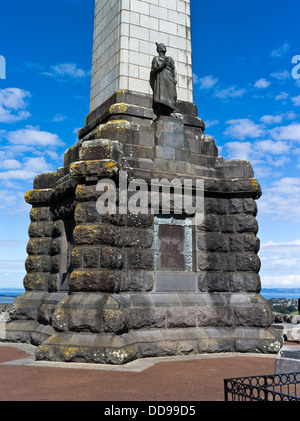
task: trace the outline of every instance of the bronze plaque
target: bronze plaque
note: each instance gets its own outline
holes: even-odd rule
[[[159,270],[164,271],[185,271],[186,267],[185,256],[185,227],[178,225],[166,225],[160,224],[158,232],[159,256]]]

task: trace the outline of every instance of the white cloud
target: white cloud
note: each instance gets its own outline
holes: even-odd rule
[[[279,246],[293,246],[300,247],[300,239],[296,239],[296,240],[288,242],[284,242],[278,243],[271,241],[266,242],[268,243],[263,243],[261,244],[261,248],[265,248],[272,249],[271,252],[274,253],[274,248],[275,246],[275,248]],[[297,251],[300,252],[300,249]]]
[[[6,137],[9,142],[14,145],[24,145],[38,147],[43,147],[47,146],[52,147],[56,146],[60,146],[64,145],[58,135],[48,132],[42,131],[37,127],[27,126],[26,128],[8,132],[6,133]]]
[[[274,116],[270,115],[266,115],[262,117],[261,116],[260,120],[262,123],[270,125],[275,124],[281,123],[283,119],[283,115],[276,115]]]
[[[231,159],[236,159],[249,160],[252,150],[253,147],[251,142],[229,142],[224,145],[224,148],[227,152],[228,158]]]
[[[270,133],[271,137],[276,140],[281,140],[296,141],[300,142],[300,124],[298,123],[294,123],[287,126],[283,126],[272,129],[269,133]]]
[[[55,122],[61,122],[66,120],[67,118],[67,117],[61,114],[56,114],[53,119],[52,121]]]
[[[5,159],[1,164],[1,170],[13,170],[21,168],[21,163],[15,159]]]
[[[261,140],[254,143],[254,149],[260,151],[264,153],[268,153],[274,155],[279,155],[287,153],[291,152],[290,151],[290,147],[286,142],[280,141],[274,142],[276,141],[268,140]]]
[[[212,127],[212,126],[220,124],[219,120],[215,119],[216,120],[206,120],[205,123],[206,128]]]
[[[285,70],[282,71],[274,72],[270,74],[270,76],[278,80],[286,80],[291,78],[291,73],[289,71]]]
[[[295,119],[297,116],[293,111],[290,111],[285,114],[286,119],[291,120]]]
[[[271,52],[271,56],[274,57],[279,58],[284,56],[290,49],[290,47],[288,43],[284,43],[279,47]]]
[[[260,174],[260,178],[271,175],[271,169],[266,167],[266,164],[270,165],[273,167],[280,167],[285,165],[290,161],[290,157],[284,156],[291,152],[291,148],[289,144],[280,141],[276,142],[271,140],[258,140],[254,142],[245,142],[243,141],[229,142],[224,145],[224,151],[226,154],[227,159],[238,159],[249,160],[253,165],[258,166],[254,169]],[[263,168],[258,167],[259,164],[263,165]]]
[[[200,84],[200,89],[211,89],[218,81],[219,80],[211,75],[201,78],[197,78],[195,82]]]
[[[26,105],[25,99],[30,97],[30,93],[24,90],[17,88],[8,88],[0,90],[0,122],[5,123],[13,123],[19,121],[24,120],[30,117],[30,113],[24,109],[28,106]]]
[[[1,199],[0,204],[0,210],[9,208],[11,212],[10,211],[11,214],[13,210],[17,211],[20,210],[24,211],[25,208],[28,212],[28,207],[25,203],[24,197],[24,193],[17,191],[2,189],[0,192]]]
[[[193,73],[193,82],[195,85],[199,83],[199,76],[197,74]]]
[[[281,100],[286,100],[289,96],[289,94],[285,92],[281,92],[281,93],[275,96],[275,99],[276,101]]]
[[[46,161],[44,157],[33,157],[25,159],[23,163],[19,162],[19,169],[11,169],[7,171],[0,172],[0,179],[9,181],[10,180],[32,180],[37,174],[51,171],[51,167],[49,165]]]
[[[264,194],[258,203],[259,207],[259,214],[266,217],[270,220],[279,220],[292,221],[295,223],[299,223],[300,219],[300,178],[284,177],[273,182],[269,187],[264,189]]]
[[[294,287],[299,285],[300,281],[300,277],[299,273],[300,269],[300,240],[298,239],[288,242],[276,242],[270,241],[261,245],[260,253],[260,257],[262,264],[262,270],[261,275],[263,287],[271,286],[276,287]]]
[[[78,67],[77,64],[73,63],[59,63],[61,64],[52,65],[49,72],[43,72],[44,75],[59,79],[71,78],[72,79],[81,79],[86,77],[90,75],[90,71],[86,71]]]
[[[257,80],[254,85],[256,89],[257,88],[260,89],[264,89],[268,87],[271,83],[272,82],[267,81],[267,80],[263,78],[258,80]]]
[[[291,98],[292,102],[293,100],[294,106],[300,106],[300,94],[299,96],[293,97]]]
[[[300,283],[300,275],[293,275],[281,274],[283,275],[267,276],[261,275],[261,279],[263,288],[298,288]]]
[[[224,99],[241,97],[247,92],[246,89],[241,89],[233,87],[229,87],[229,88],[219,91],[215,92],[215,96]]]
[[[234,139],[243,140],[247,138],[256,138],[260,137],[264,135],[264,125],[254,123],[253,121],[247,118],[243,118],[245,119],[240,119],[230,120],[225,123],[229,125],[225,131],[224,134]]]

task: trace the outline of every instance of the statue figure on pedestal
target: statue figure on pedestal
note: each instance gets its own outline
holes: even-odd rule
[[[177,93],[176,87],[177,83],[177,74],[174,61],[172,57],[167,57],[166,54],[167,50],[165,44],[161,43],[156,43],[159,56],[153,58],[150,79],[151,86],[153,90],[153,105],[155,113],[159,115],[169,115],[176,109]]]

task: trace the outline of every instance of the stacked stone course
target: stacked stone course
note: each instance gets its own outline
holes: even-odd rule
[[[219,156],[213,139],[204,134],[204,123],[198,118],[195,106],[179,102],[176,117],[156,119],[151,108],[151,97],[120,91],[99,109],[88,116],[85,127],[79,133],[79,141],[66,151],[64,166],[54,173],[38,175],[34,182],[34,189],[26,194],[26,201],[32,205],[26,265],[27,273],[24,282],[26,293],[15,301],[14,321],[7,327],[8,340],[25,341],[38,345],[35,358],[119,364],[141,357],[210,352],[277,352],[283,341],[271,327],[272,313],[266,301],[259,294],[261,288],[259,273],[260,266],[256,200],[261,196],[260,186],[254,178],[251,165],[244,161],[226,161]],[[204,220],[192,229],[192,269],[188,272],[161,272],[155,268],[155,214],[100,215],[95,205],[98,197],[97,184],[99,180],[110,179],[118,185],[119,171],[127,171],[128,180],[139,178],[150,184],[152,179],[191,179],[194,187],[197,179],[205,179]]]

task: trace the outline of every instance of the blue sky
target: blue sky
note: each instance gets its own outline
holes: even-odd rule
[[[300,287],[300,279],[300,80],[292,79],[292,57],[300,55],[299,28],[300,3],[295,0],[227,0],[191,0],[193,45],[194,101],[198,107],[199,115],[207,124],[206,132],[216,140],[220,155],[228,159],[250,159],[263,192],[262,198],[258,201],[262,268],[261,273],[263,287]],[[6,58],[6,79],[0,79],[0,261],[0,287],[22,287],[28,232],[30,206],[24,202],[24,193],[32,187],[32,180],[37,173],[55,170],[63,164],[63,152],[76,141],[77,130],[84,126],[84,120],[89,110],[89,99],[92,50],[94,0],[16,0],[1,4],[0,29],[0,54]]]

